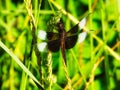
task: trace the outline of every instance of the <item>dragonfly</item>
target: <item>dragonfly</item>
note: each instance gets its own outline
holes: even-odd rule
[[[84,25],[85,27],[86,22],[86,18],[83,18],[79,23],[74,26],[69,30],[68,29],[67,33],[64,27],[64,24],[61,18],[60,20],[57,24],[58,29],[58,33],[52,32],[46,32],[46,33],[42,31],[39,32],[39,38],[43,37],[42,38],[46,36],[46,37],[48,41],[47,40],[47,45],[48,49],[52,52],[58,52],[60,49],[61,47],[62,56],[66,64],[66,56],[65,51],[66,49],[70,49],[74,47],[78,40],[79,43],[84,41],[85,38],[87,33],[86,32],[82,32]],[[39,45],[39,50],[40,48],[40,47],[44,47]],[[81,32],[83,33],[80,33]]]

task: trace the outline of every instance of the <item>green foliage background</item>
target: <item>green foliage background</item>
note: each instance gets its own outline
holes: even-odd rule
[[[49,21],[52,14],[60,9],[62,11],[64,23],[65,25],[65,29],[68,30],[74,25],[80,20],[88,14],[87,23],[85,27],[85,30],[88,30],[87,38],[81,44],[77,44],[74,48],[66,51],[67,59],[67,70],[72,82],[72,87],[75,90],[119,90],[120,82],[120,0],[53,0],[31,0],[32,9],[32,13],[35,19],[36,29],[36,36],[39,29],[40,30],[47,30],[47,22]],[[0,42],[0,90],[37,90],[41,89],[35,84],[33,77],[31,80],[31,74],[33,74],[36,79],[46,88],[52,90],[67,90],[67,80],[65,76],[65,72],[63,68],[63,64],[60,50],[58,53],[51,53],[50,59],[52,63],[47,69],[44,65],[44,61],[49,54],[41,53],[43,65],[39,66],[37,61],[37,57],[34,50],[33,50],[31,55],[30,53],[32,40],[32,35],[29,15],[27,11],[25,2],[30,0],[0,0],[0,39],[2,43],[4,43],[8,50],[6,50]],[[41,78],[38,67],[42,67],[43,77],[42,79],[44,83],[40,82]],[[23,66],[15,60],[19,59],[24,64]],[[9,50],[13,52],[12,56],[9,52]],[[70,15],[75,18],[69,17],[68,13]],[[49,81],[47,78],[51,75]],[[52,84],[52,86],[46,84],[46,81],[48,84]],[[64,10],[65,10],[68,14],[65,14]],[[49,72],[45,71],[47,70],[52,70]],[[19,58],[14,58],[14,55]],[[41,42],[38,38],[39,43]]]

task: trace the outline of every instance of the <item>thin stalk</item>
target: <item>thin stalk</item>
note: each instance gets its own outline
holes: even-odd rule
[[[20,90],[26,90],[27,88],[28,74],[27,76],[23,70],[22,73],[22,78],[20,88]],[[29,70],[30,67],[30,63],[29,61],[28,68]]]
[[[44,63],[46,64],[44,65],[45,71],[45,75],[44,73],[45,77],[45,87],[44,85],[45,90],[52,90],[53,79],[52,76],[52,54],[49,50],[47,57],[47,60],[46,58]]]
[[[41,65],[42,59],[41,58],[41,54],[38,49],[37,46],[37,38],[36,33],[37,27],[35,19],[32,13],[33,11],[32,12],[32,7],[31,0],[25,0],[24,3],[25,1],[26,8],[28,12],[28,14],[30,18],[30,23],[32,35],[32,37],[34,48],[35,53],[37,58],[37,62],[39,70],[40,76],[41,76],[40,81],[41,83],[42,81],[42,72]]]
[[[9,73],[10,75],[10,83],[9,81],[10,85],[10,90],[15,90],[14,85],[14,72],[15,74],[14,69],[14,61],[12,59],[11,64]]]
[[[53,7],[50,1],[51,0],[48,0],[48,2],[54,14],[55,14],[54,8]]]
[[[94,42],[93,42],[93,38],[92,35],[90,35],[90,51],[91,51],[91,64],[92,64],[91,66],[94,64],[94,53],[93,52],[94,45],[93,44]],[[89,15],[89,28],[91,30],[92,29],[92,14]],[[88,7],[89,8],[89,12],[91,13],[92,12],[92,3],[91,0],[89,0]],[[91,88],[91,90],[93,89],[94,86],[93,86],[93,80],[92,80],[92,82],[90,82],[91,83],[91,87],[90,88]],[[88,83],[86,83],[86,87],[85,90],[87,90],[89,85],[90,85],[88,84],[89,82]],[[92,75],[94,77],[94,73]],[[93,79],[94,79],[94,78]]]
[[[72,49],[70,50],[72,54],[75,61],[76,62],[79,69],[79,71],[83,79],[84,83],[87,83],[86,78],[86,77],[83,73],[81,69],[77,58],[75,54]]]
[[[103,45],[104,49],[105,61],[104,59],[105,68],[106,82],[107,86],[107,90],[110,90],[110,82],[109,77],[110,79],[109,74],[109,66],[108,55],[105,49],[105,45],[107,44],[106,36],[107,24],[105,23],[107,23],[105,19],[107,19],[104,17],[106,17],[104,4],[102,0],[101,2],[101,6],[102,6],[101,12],[101,16],[102,28],[103,42],[105,43]]]
[[[118,41],[120,41],[120,0],[116,0],[116,2],[117,6],[116,4],[117,12],[117,21],[118,19],[117,24],[118,36]],[[120,54],[120,46],[119,44],[118,51],[119,56]]]

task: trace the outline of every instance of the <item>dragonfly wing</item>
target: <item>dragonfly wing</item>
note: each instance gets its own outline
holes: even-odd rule
[[[81,28],[79,29],[83,29],[86,24],[86,20],[87,22],[86,17],[84,17],[78,24],[78,26]]]
[[[78,43],[82,43],[85,39],[87,35],[87,32],[83,32],[79,34],[78,37]]]
[[[76,25],[67,32],[65,39],[65,47],[66,49],[70,49],[71,48],[75,46],[73,45],[75,45],[77,41],[78,36],[77,32],[78,34],[78,28],[79,30],[78,24]]]
[[[46,40],[47,34],[44,30],[39,30],[38,33],[38,38],[42,40]]]
[[[80,30],[83,29],[86,23],[86,17],[84,18],[77,24],[67,32],[67,36],[70,36],[74,34],[78,34],[79,28]]]
[[[47,41],[48,47],[48,49],[53,52],[57,52],[59,50],[60,46],[60,39],[58,38],[60,38],[58,33],[48,32],[47,31],[47,35],[48,43]]]
[[[60,38],[58,33],[51,32],[47,32],[47,38],[49,41],[56,40],[56,39]]]
[[[48,49],[53,52],[57,52],[59,50],[60,46],[60,40],[58,39],[56,40],[49,41],[47,42],[48,46]]]
[[[84,27],[86,23],[86,18],[83,18],[81,21],[68,31],[65,39],[65,47],[66,49],[70,49],[70,48],[74,47],[75,43],[76,44],[78,37],[78,35],[81,29],[81,33],[82,31],[82,30]],[[84,40],[86,36],[86,35],[87,34],[83,33],[79,35],[79,39],[80,37],[79,42],[85,41]],[[80,29],[80,30],[79,31],[79,29]]]
[[[46,52],[47,50],[46,51],[47,43],[45,42],[40,42],[42,43],[38,43],[37,46],[40,52]]]
[[[78,35],[73,35],[75,36],[66,37],[65,40],[65,48],[68,49],[73,48],[75,45],[77,41]]]
[[[79,27],[78,24],[76,25],[70,29],[67,33],[67,37],[71,36],[72,35],[79,33],[78,32]]]

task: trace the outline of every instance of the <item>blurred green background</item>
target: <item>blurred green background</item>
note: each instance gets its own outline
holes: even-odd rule
[[[77,20],[81,20],[83,18],[88,15],[86,24],[85,28],[87,28],[88,32],[85,41],[81,43],[77,43],[74,48],[66,51],[67,61],[67,69],[69,76],[71,80],[71,85],[74,90],[119,90],[120,84],[120,0],[31,0],[32,9],[32,13],[35,19],[36,25],[36,37],[39,30],[47,30],[47,23],[50,19],[54,12],[58,11],[59,9],[62,11],[64,24],[66,31],[76,24],[74,19],[70,18],[68,14],[65,15],[64,10]],[[42,59],[43,65],[39,66],[37,60],[35,53],[33,48],[31,55],[30,53],[31,49],[32,37],[30,21],[29,15],[27,11],[25,2],[30,0],[0,0],[0,40],[5,44],[7,48],[14,53],[36,78],[39,82],[41,78],[40,73],[38,68],[41,66],[43,74],[43,79],[42,79],[44,83],[40,82],[45,88],[49,88],[51,90],[67,90],[67,81],[63,67],[62,57],[60,51],[56,53],[51,53],[52,57],[51,61],[52,63],[48,69],[44,65],[46,57],[48,57],[48,54],[40,52]],[[25,70],[20,68],[18,63],[16,63],[12,57],[5,51],[1,44],[0,47],[0,90],[38,90],[40,89],[34,82],[25,72]],[[51,74],[51,79],[47,81],[47,76],[48,78]],[[41,40],[38,39],[38,43],[41,43]],[[48,81],[48,84],[53,84],[51,85],[44,84]],[[51,67],[51,72],[47,71]]]

